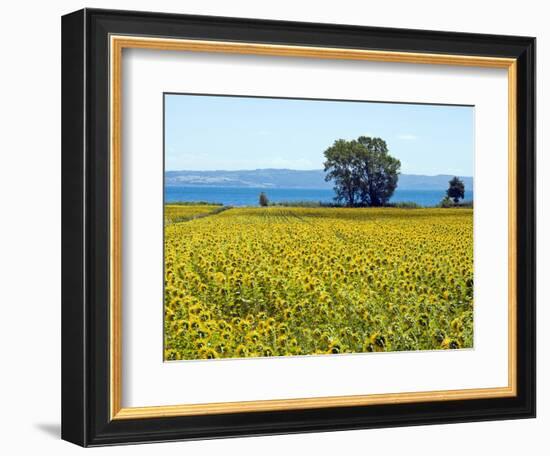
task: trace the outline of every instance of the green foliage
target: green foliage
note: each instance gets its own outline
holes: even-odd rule
[[[267,207],[269,205],[269,201],[267,195],[263,192],[261,192],[259,196],[259,205],[263,207]]]
[[[318,201],[300,200],[296,201],[283,201],[270,203],[271,206],[275,206],[296,207],[320,207],[322,206],[322,202]]]
[[[358,150],[360,146],[356,141],[348,141],[340,139],[324,152],[326,160],[324,164],[324,171],[327,173],[325,177],[326,181],[333,180],[335,184],[334,190],[336,194],[335,200],[339,202],[344,202],[349,206],[355,206],[359,198],[358,178],[355,163],[354,165],[355,158],[358,154]]]
[[[391,207],[407,209],[417,209],[422,208],[422,206],[415,202],[411,201],[404,201],[402,202],[397,202],[393,204],[390,205]]]
[[[453,202],[449,196],[445,196],[441,201],[439,205],[439,207],[444,208],[449,208],[454,207],[454,203]]]
[[[326,173],[325,180],[333,180],[335,184],[336,202],[342,202],[348,206],[382,206],[386,205],[396,189],[400,167],[400,161],[389,155],[386,142],[379,138],[361,136],[356,140],[348,141],[341,139],[335,141],[333,145],[324,152],[325,158],[324,169]]]
[[[185,201],[177,201],[173,202],[166,203],[167,205],[176,206],[222,206],[222,203],[211,202],[205,201],[195,201],[191,202]]]
[[[449,182],[449,187],[446,192],[448,198],[452,198],[455,204],[458,204],[459,200],[464,198],[464,193],[465,189],[464,184],[459,178],[455,176]]]
[[[472,200],[460,202],[456,205],[453,200],[447,196],[446,195],[436,207],[443,208],[450,208],[461,209],[459,208],[468,209],[472,209],[474,205],[473,201]]]

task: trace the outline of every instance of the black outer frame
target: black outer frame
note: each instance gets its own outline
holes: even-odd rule
[[[81,446],[93,446],[130,443],[387,427],[535,417],[535,97],[535,38],[488,35],[215,17],[89,9],[84,9],[62,17],[62,438]],[[518,396],[511,398],[485,399],[325,408],[316,409],[109,421],[109,410],[109,55],[108,38],[110,34],[152,36],[394,51],[509,57],[518,59],[517,182],[517,276],[517,350]]]

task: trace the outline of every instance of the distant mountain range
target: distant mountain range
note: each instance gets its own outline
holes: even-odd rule
[[[186,170],[165,172],[165,186],[214,187],[279,188],[323,189],[333,187],[333,183],[325,181],[325,172],[321,170],[262,169],[248,170],[226,171],[222,170],[208,171],[190,171]],[[454,175],[436,175],[432,176],[424,175],[400,174],[397,187],[402,190],[434,190],[447,189],[449,181]],[[458,176],[464,181],[466,191],[473,189],[473,178]]]

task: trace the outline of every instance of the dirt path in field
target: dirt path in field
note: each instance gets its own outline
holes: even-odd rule
[[[166,226],[173,225],[173,224],[186,223],[195,220],[216,215],[233,208],[233,206],[223,206],[210,212],[209,212],[192,216],[187,219],[167,224]]]

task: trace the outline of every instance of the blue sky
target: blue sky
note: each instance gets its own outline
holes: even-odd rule
[[[474,111],[473,107],[337,101],[295,100],[283,99],[167,94],[165,98],[165,170],[233,170],[267,168],[323,169],[323,152],[337,139],[355,139],[361,135],[381,137],[387,142],[390,154],[401,160],[401,172],[408,174],[454,174],[464,176],[473,176],[474,134]]]

